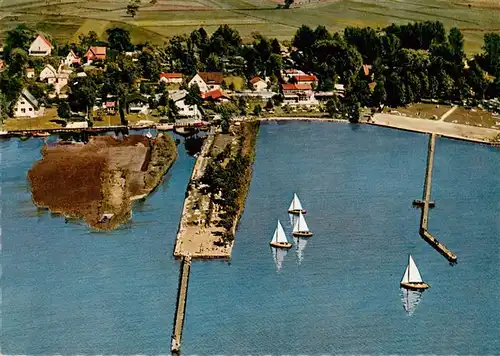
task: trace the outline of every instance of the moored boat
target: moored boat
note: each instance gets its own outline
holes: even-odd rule
[[[46,132],[35,132],[31,135],[34,137],[46,137],[50,136],[50,133]]]
[[[408,260],[408,264],[405,271],[400,284],[401,287],[412,290],[424,290],[429,288],[429,285],[423,281],[418,269],[411,255],[409,255]]]
[[[294,196],[290,205],[288,212],[292,214],[300,214],[298,213],[306,214],[306,210],[304,210],[298,197],[296,193],[294,193]]]
[[[282,226],[279,220],[278,221],[277,226],[274,233],[273,237],[270,243],[271,246],[277,248],[285,248],[287,249],[292,247],[292,244],[287,241],[286,235]]]
[[[299,212],[299,216],[296,220],[293,229],[293,235],[299,237],[309,237],[313,235],[314,234],[310,231],[308,226],[302,213],[303,212]]]

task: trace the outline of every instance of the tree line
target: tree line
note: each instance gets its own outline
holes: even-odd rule
[[[119,98],[120,112],[123,119],[125,98],[134,92],[162,94],[162,105],[152,103],[168,114],[172,108],[165,86],[137,85],[139,79],[157,83],[161,72],[180,72],[189,77],[199,71],[220,71],[249,79],[256,75],[271,77],[271,83],[284,82],[280,71],[285,68],[296,68],[319,77],[318,90],[331,91],[338,82],[344,84],[346,91],[343,99],[333,98],[325,105],[330,114],[356,117],[360,106],[377,106],[381,104],[400,106],[428,98],[450,101],[476,101],[497,96],[500,92],[500,34],[485,33],[483,51],[471,58],[465,58],[463,33],[455,27],[447,31],[442,23],[427,21],[402,25],[393,24],[382,29],[346,27],[343,33],[331,33],[322,25],[314,29],[304,25],[299,28],[291,40],[282,42],[254,33],[250,43],[244,43],[238,31],[227,25],[221,25],[210,36],[202,26],[188,34],[170,37],[162,46],[149,43],[132,44],[129,31],[121,28],[111,28],[106,31],[106,38],[102,39],[93,31],[79,36],[79,41],[56,47],[56,55],[65,56],[71,49],[81,57],[90,45],[107,45],[108,53],[106,63],[93,62],[95,70],[87,71],[88,76],[69,83],[69,104],[73,110],[90,110],[99,97],[105,99],[109,94]],[[28,66],[40,68],[46,63],[59,61],[58,57],[34,58],[27,55],[29,45],[36,35],[35,29],[22,25],[7,32],[4,53],[8,68],[0,73],[0,107],[12,108],[22,88],[27,86],[37,99],[48,100],[45,95],[50,88],[26,79],[25,70]],[[190,101],[200,103],[199,95],[190,92]],[[135,58],[124,53],[136,50]],[[363,64],[371,66],[367,76]],[[290,54],[283,55],[284,47]]]

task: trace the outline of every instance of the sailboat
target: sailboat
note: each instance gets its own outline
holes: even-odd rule
[[[309,231],[307,224],[303,215],[302,212],[299,212],[299,216],[297,220],[295,222],[293,229],[293,236],[302,237],[308,237],[313,235],[311,231]]]
[[[271,246],[277,248],[287,248],[287,249],[292,247],[292,244],[287,241],[286,235],[282,226],[279,220],[278,219],[277,227],[275,231],[272,239],[270,243]]]
[[[429,288],[429,285],[422,280],[421,276],[417,267],[411,255],[409,255],[408,260],[408,264],[405,271],[402,279],[400,283],[401,287],[413,290],[423,290]]]
[[[303,214],[307,213],[305,212],[307,211],[303,209],[299,199],[296,193],[294,193],[294,196],[292,201],[288,210],[289,213],[294,214],[299,214],[300,211]]]

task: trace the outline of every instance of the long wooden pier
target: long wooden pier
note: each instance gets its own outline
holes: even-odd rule
[[[172,337],[171,344],[171,352],[174,354],[179,354],[181,345],[182,334],[185,317],[186,305],[188,290],[189,278],[191,262],[191,256],[187,255],[182,258],[180,269],[179,281],[178,290],[176,311],[175,311]]]
[[[413,204],[421,208],[422,209],[421,214],[419,234],[425,240],[434,248],[445,257],[453,264],[457,262],[457,256],[450,250],[436,239],[432,234],[428,232],[428,217],[430,208],[434,207],[434,202],[430,200],[431,195],[432,175],[434,155],[435,150],[436,134],[434,133],[429,136],[428,152],[426,172],[425,176],[422,200],[415,200]]]

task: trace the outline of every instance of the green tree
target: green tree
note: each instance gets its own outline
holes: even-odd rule
[[[9,76],[13,76],[18,75],[22,77],[24,76],[25,69],[28,62],[28,54],[23,49],[19,48],[15,48],[10,52],[8,72]]]
[[[196,105],[200,106],[202,102],[201,93],[199,88],[197,84],[194,84],[188,88],[188,91],[186,95],[185,102],[188,105]]]
[[[74,111],[83,111],[87,112],[90,117],[91,112],[96,100],[98,92],[98,87],[94,80],[94,78],[90,76],[86,77],[78,78],[69,84],[71,93],[68,98],[70,105],[76,108]]]
[[[381,79],[379,79],[376,83],[372,96],[372,104],[375,106],[379,106],[387,101],[387,93],[385,87],[385,81]]]
[[[285,9],[289,9],[294,2],[294,0],[285,0],[284,3],[284,7]]]
[[[330,117],[334,117],[341,112],[341,104],[339,99],[336,95],[331,98],[327,100],[325,110],[329,113]]]
[[[161,60],[157,48],[148,45],[148,46],[143,47],[138,59],[142,70],[143,76],[148,78],[152,80],[157,80],[161,72]]]
[[[71,115],[70,107],[67,101],[63,100],[61,101],[60,101],[58,106],[57,113],[60,118],[66,119],[70,117]]]
[[[271,43],[271,52],[275,54],[280,54],[281,52],[281,47],[278,40],[275,37]]]
[[[136,15],[139,9],[139,5],[136,1],[132,1],[131,3],[127,5],[126,11],[127,15],[129,15],[134,18]]]
[[[315,41],[315,37],[314,32],[310,27],[306,25],[302,25],[297,31],[293,38],[292,43],[298,50],[302,50],[303,51],[313,45]]]
[[[259,116],[262,112],[262,108],[260,104],[256,104],[254,108],[253,113],[255,116]]]
[[[3,120],[7,118],[8,117],[9,109],[9,104],[6,96],[1,92],[0,93],[0,123],[3,123]]]
[[[36,31],[32,28],[23,24],[22,24],[7,32],[4,49],[7,58],[10,51],[16,48],[22,49],[27,52],[31,43],[36,36]]]
[[[81,34],[79,36],[79,40],[81,48],[81,51],[84,52],[88,49],[88,47],[95,45],[99,42],[98,34],[94,31],[89,31],[87,35]]]
[[[461,32],[457,27],[451,28],[448,36],[448,40],[452,55],[455,63],[461,66],[464,58],[465,58],[464,47],[464,40],[463,36]]]
[[[127,30],[117,27],[106,30],[108,40],[109,48],[117,51],[122,52],[130,50],[133,46],[130,40],[130,34]]]
[[[272,110],[273,110],[274,106],[272,99],[268,99],[267,103],[266,101],[265,109],[269,111]]]
[[[484,54],[483,53],[485,64],[484,69],[488,71],[491,74],[497,77],[500,76],[500,34],[494,33],[486,33],[484,36],[484,44],[483,48]]]

